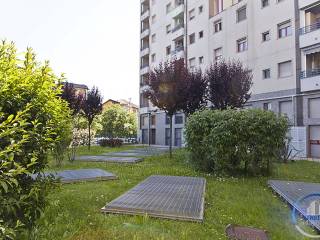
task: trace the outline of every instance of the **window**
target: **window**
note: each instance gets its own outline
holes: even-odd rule
[[[153,34],[151,37],[152,44],[153,43],[157,42],[156,41],[156,34]]]
[[[311,98],[309,99],[308,100],[308,104],[309,118],[320,118],[320,108],[319,110],[320,102],[320,98]]]
[[[279,78],[283,78],[292,76],[292,61],[285,61],[287,62],[283,62],[278,64]]]
[[[263,8],[269,6],[269,0],[261,0],[262,9]]]
[[[152,54],[151,57],[151,61],[154,62],[156,61],[156,54]]]
[[[216,32],[220,32],[222,29],[222,22],[223,21],[219,20],[215,22],[214,23],[214,30],[215,34]]]
[[[199,64],[203,64],[204,62],[204,57],[202,56],[200,57],[199,58]]]
[[[202,31],[199,32],[199,37],[200,39],[203,38],[204,34],[204,32]]]
[[[151,125],[154,126],[156,125],[156,115],[151,115]]]
[[[195,43],[195,34],[194,33],[190,35],[189,38],[189,43],[191,44]]]
[[[292,111],[293,113],[292,105],[292,101],[283,101],[279,102],[279,114],[286,117],[290,120],[291,123],[293,119],[292,118],[293,116]]]
[[[166,32],[167,34],[171,33],[171,24],[170,24],[166,26]]]
[[[189,65],[191,69],[195,68],[196,60],[195,58],[191,58],[190,60],[189,58]]]
[[[203,6],[200,6],[199,9],[199,13],[200,15],[203,11]]]
[[[165,124],[168,125],[170,124],[170,117],[167,115],[166,114]]]
[[[239,39],[237,42],[237,52],[243,52],[247,50],[248,49],[247,38],[245,37],[246,38]]]
[[[171,46],[167,46],[166,49],[166,54],[167,56],[171,54]]]
[[[156,15],[153,15],[152,18],[152,23],[153,25],[156,21]]]
[[[171,5],[172,7],[171,3],[170,3],[166,5],[166,13],[168,14],[171,10]]]
[[[292,35],[292,31],[291,22],[289,21],[282,23],[278,25],[278,38],[284,38],[288,36],[291,36]]]
[[[264,103],[263,106],[263,110],[267,111],[271,111],[272,110],[272,106],[271,103]]]
[[[280,63],[278,65],[278,74],[279,78],[283,78],[292,76],[292,61],[288,61]]]
[[[246,20],[247,16],[246,15],[246,6],[243,7],[237,10],[237,22],[242,22],[240,21]]]
[[[166,146],[170,145],[171,134],[170,129],[171,128],[166,128],[165,131],[165,144]]]
[[[263,33],[262,34],[262,41],[265,42],[270,40],[270,32],[268,31]]]
[[[190,12],[189,10],[189,19],[190,21],[195,18],[195,11],[193,8]]]
[[[263,79],[269,79],[271,76],[271,70],[269,69],[265,69],[262,71],[263,75]]]
[[[214,57],[215,61],[220,61],[218,60],[222,59],[222,48],[218,48],[214,50]]]
[[[175,118],[175,124],[183,124],[183,116],[181,115],[176,115]]]
[[[182,129],[180,128],[175,128],[175,134],[174,145],[178,147],[181,147],[182,145]]]

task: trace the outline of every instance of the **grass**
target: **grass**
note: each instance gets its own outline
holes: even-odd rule
[[[102,240],[109,239],[212,239],[225,239],[225,227],[231,223],[260,228],[268,230],[272,239],[279,240],[288,240],[303,239],[290,223],[290,210],[287,205],[278,198],[267,186],[267,178],[221,178],[197,172],[186,162],[185,152],[181,150],[174,153],[174,158],[170,159],[167,155],[146,158],[144,162],[134,165],[128,164],[124,165],[100,163],[64,163],[62,169],[97,168],[101,168],[116,174],[120,180],[101,182],[93,182],[64,185],[58,190],[50,194],[50,204],[47,208],[43,217],[39,222],[39,226],[34,239]],[[151,175],[155,174],[181,176],[201,176],[207,179],[205,203],[205,220],[203,224],[151,218],[146,216],[105,215],[100,213],[100,208]],[[302,161],[293,163],[277,165],[271,178],[302,181],[320,182],[320,164],[311,162]],[[106,150],[99,147],[93,147],[89,154],[106,152]],[[81,155],[89,155],[85,149],[80,149]],[[107,150],[110,151],[119,151],[119,149]]]

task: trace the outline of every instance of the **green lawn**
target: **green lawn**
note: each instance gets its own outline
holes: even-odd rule
[[[49,196],[51,204],[47,207],[44,217],[40,220],[35,239],[71,239],[75,240],[138,239],[226,239],[224,232],[226,226],[231,223],[262,228],[268,230],[273,240],[303,239],[296,231],[290,222],[290,210],[278,197],[273,194],[266,184],[267,178],[223,178],[212,176],[197,172],[187,163],[186,153],[181,150],[175,152],[173,160],[166,156],[149,157],[144,162],[134,165],[124,165],[100,163],[64,163],[63,169],[94,168],[100,168],[114,173],[118,176],[119,180],[103,182],[93,182],[64,185]],[[203,224],[150,218],[145,216],[104,215],[100,213],[100,208],[149,176],[155,174],[182,176],[201,176],[207,179],[205,203],[205,220]],[[285,165],[277,165],[272,178],[277,179],[283,179],[320,182],[320,164],[302,161]],[[90,154],[106,152],[106,150],[94,146]],[[85,149],[81,149],[81,154],[88,154]]]

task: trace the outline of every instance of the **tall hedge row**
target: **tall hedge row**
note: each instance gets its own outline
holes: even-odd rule
[[[221,173],[224,172],[235,174],[243,173],[255,175],[266,175],[270,173],[272,169],[272,162],[277,160],[277,154],[279,149],[286,138],[286,134],[288,130],[288,122],[286,118],[277,116],[272,112],[260,110],[230,110],[219,111],[221,110],[206,110],[198,112],[189,117],[186,127],[186,135],[187,147],[190,153],[191,160],[199,169],[209,172]]]

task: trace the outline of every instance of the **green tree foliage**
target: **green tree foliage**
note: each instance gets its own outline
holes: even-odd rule
[[[83,115],[86,119],[88,124],[89,138],[89,142],[88,147],[90,151],[91,141],[91,130],[92,124],[94,120],[102,111],[102,101],[103,99],[98,89],[99,88],[93,87],[87,94],[87,98],[84,100],[83,105]]]
[[[206,110],[197,112],[190,117],[187,123],[186,130],[186,140],[192,161],[196,166],[205,171],[218,173],[225,172],[238,174],[244,172],[247,174],[261,175],[266,175],[270,173],[272,169],[272,162],[278,160],[278,152],[286,138],[286,134],[288,130],[288,120],[284,117],[278,117],[272,111],[254,110],[233,110],[229,109],[224,111],[218,110]]]
[[[45,205],[45,197],[49,186],[46,179],[33,179],[29,174],[36,174],[44,170],[47,165],[47,154],[49,150],[53,149],[63,141],[65,136],[70,133],[70,111],[66,102],[62,100],[59,96],[61,92],[59,85],[60,78],[56,77],[50,68],[48,62],[42,65],[38,63],[32,50],[28,49],[23,60],[19,60],[14,44],[9,44],[3,41],[0,47],[0,171],[1,175],[0,182],[0,226],[4,223],[6,227],[15,231],[17,226],[23,226],[24,228],[31,229],[40,215]]]
[[[128,112],[119,105],[113,105],[105,111],[102,115],[100,125],[101,123],[102,128],[100,132],[100,135],[106,137],[112,138],[116,138],[131,137],[136,136],[137,132],[137,118],[136,114]]]

